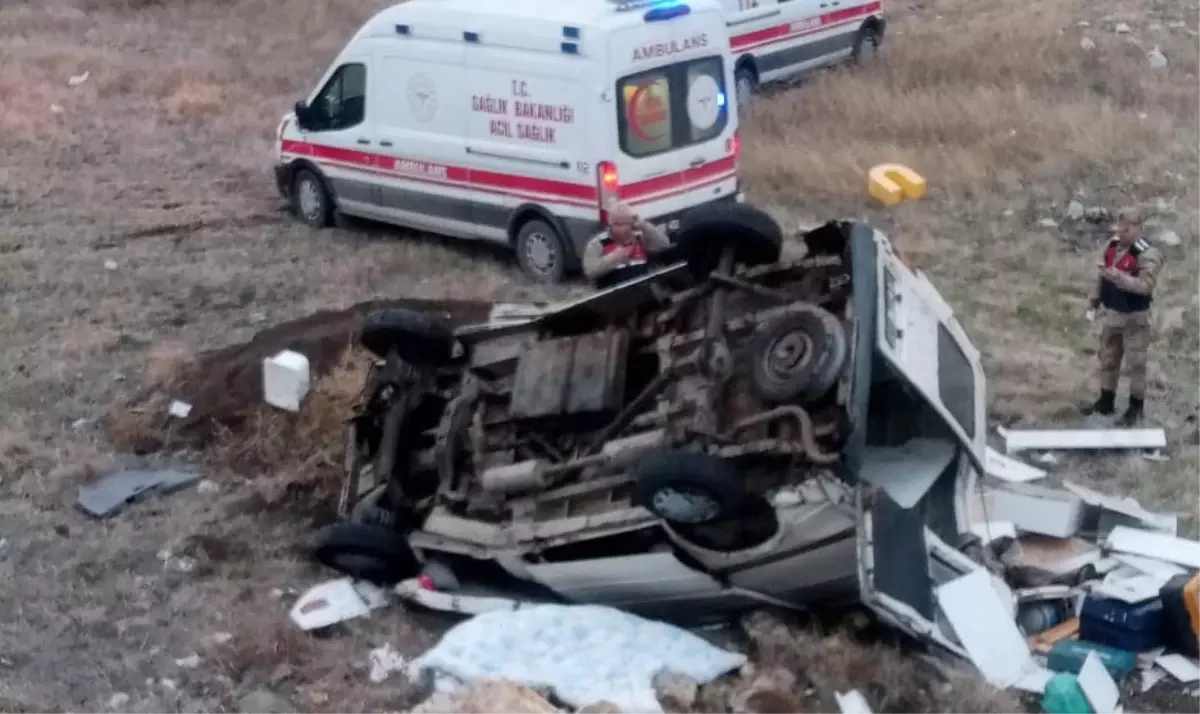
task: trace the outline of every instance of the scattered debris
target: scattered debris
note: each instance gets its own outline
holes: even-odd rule
[[[1157,45],[1147,53],[1147,60],[1150,68],[1156,70],[1166,68],[1168,65],[1168,60],[1166,56]]]
[[[835,697],[840,711],[844,714],[871,714],[871,710],[868,703],[863,695],[856,688],[846,693],[835,693]]]
[[[192,409],[192,405],[190,403],[180,400],[173,400],[168,407],[168,413],[172,416],[178,418],[186,418],[190,413]]]
[[[243,714],[290,714],[298,709],[286,699],[268,690],[260,689],[249,693],[240,698],[237,703],[237,711]]]
[[[1043,218],[1038,221],[1038,226],[1045,228],[1058,228],[1058,222],[1053,219],[1049,218]]]
[[[112,710],[121,711],[126,710],[127,707],[130,701],[130,696],[123,692],[115,692],[108,700],[106,704],[107,708]]]
[[[60,104],[54,103],[49,106],[51,113],[56,114],[60,114],[65,111],[64,107]]]
[[[1080,47],[1082,50],[1089,51],[1096,49],[1096,42],[1089,37],[1085,36],[1080,40]]]
[[[1036,468],[1018,460],[1000,453],[989,447],[986,451],[985,469],[988,475],[1010,482],[1026,482],[1043,478],[1047,475],[1044,470]]]
[[[307,590],[294,604],[290,612],[290,619],[304,631],[317,629],[365,615],[374,610],[384,606],[388,600],[387,592],[371,583],[346,577],[321,583]],[[283,595],[282,590],[278,597]]]
[[[1063,538],[1070,537],[1078,531],[1083,517],[1083,503],[1077,496],[1068,492],[1025,483],[1009,483],[999,487],[986,489],[983,496],[988,517],[995,520],[1011,522],[1021,531]]]
[[[182,658],[176,659],[175,662],[176,666],[186,669],[194,669],[200,666],[201,660],[200,655],[193,653]]]
[[[197,491],[202,494],[209,495],[219,493],[221,489],[219,484],[209,479],[205,479],[200,481],[197,487]]]
[[[80,487],[76,504],[92,516],[106,518],[115,514],[124,506],[153,493],[166,495],[197,483],[201,479],[197,473],[172,470],[125,470],[111,474],[92,484]]]
[[[1119,701],[1119,690],[1111,675],[1095,653],[1089,654],[1078,675],[1079,685],[1092,708],[1093,712],[1115,712]]]
[[[290,350],[284,350],[263,360],[263,393],[265,402],[280,409],[294,412],[298,411],[301,403],[309,391],[311,378],[309,360],[303,354]]]
[[[1132,33],[1132,28],[1127,23],[1123,22],[1118,22],[1114,27],[1114,32],[1118,34],[1128,34]]]
[[[1085,206],[1077,200],[1071,200],[1068,204],[1064,214],[1065,218],[1070,221],[1078,221],[1085,217]]]
[[[369,654],[369,663],[370,667],[369,680],[374,683],[379,683],[384,681],[394,673],[404,671],[406,666],[405,658],[391,647],[390,642],[372,649]]]
[[[1194,662],[1177,653],[1163,654],[1155,660],[1155,664],[1164,670],[1177,680],[1184,683],[1191,683],[1200,680],[1200,667]]]
[[[233,640],[233,634],[226,632],[217,632],[206,636],[202,639],[205,643],[219,646],[222,645],[227,644]]]
[[[1133,498],[1109,496],[1080,485],[1064,481],[1064,488],[1080,498],[1085,508],[1083,530],[1089,532],[1098,540],[1104,538],[1118,525],[1125,525],[1148,530],[1160,531],[1172,535],[1177,533],[1178,515],[1173,513],[1156,513],[1148,511]]]
[[[414,677],[445,676],[468,683],[490,675],[549,686],[556,697],[575,707],[604,699],[626,711],[662,712],[653,687],[653,678],[663,669],[683,675],[702,685],[746,663],[746,655],[719,649],[691,633],[664,623],[648,620],[605,606],[543,604],[512,611],[486,612],[451,628],[434,647],[412,662],[408,672]],[[496,703],[490,711],[505,709]]]
[[[68,79],[68,86],[75,87],[81,85],[89,79],[90,75],[90,71],[84,71],[83,73],[71,76]]]
[[[115,260],[111,259],[106,259],[103,264],[105,269],[109,271],[114,271],[118,269],[118,264]]]
[[[1176,232],[1172,230],[1164,230],[1159,232],[1155,239],[1156,242],[1169,247],[1177,247],[1182,245],[1182,240]]]
[[[987,681],[998,687],[1014,686],[1041,669],[1032,658],[1027,644],[993,586],[986,571],[977,570],[936,588],[937,601],[969,657]]]
[[[1087,207],[1085,214],[1085,220],[1094,224],[1108,224],[1111,220],[1111,212],[1106,208],[1098,206]]]
[[[1200,569],[1200,548],[1196,541],[1187,540],[1164,534],[1145,531],[1125,526],[1116,526],[1106,538],[1105,544],[1108,549],[1121,552],[1179,564],[1192,569]]]
[[[1078,449],[1159,449],[1167,447],[1165,431],[1160,428],[1122,429],[1060,429],[1038,430],[1009,430],[1002,427],[997,430],[1006,440],[1005,451],[1009,454],[1020,451],[1037,450],[1035,451]]]

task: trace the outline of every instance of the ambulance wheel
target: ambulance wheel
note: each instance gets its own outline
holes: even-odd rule
[[[753,100],[753,96],[757,83],[755,73],[748,65],[743,65],[736,70],[735,77],[735,94],[739,112],[749,107]]]
[[[819,399],[829,392],[839,377],[848,355],[848,345],[844,328],[836,316],[816,306],[810,306],[804,311],[787,314],[769,322],[754,333],[748,345],[750,379],[753,390],[767,403],[799,402],[805,405]]]
[[[517,233],[514,246],[521,269],[527,276],[539,283],[560,283],[566,278],[569,260],[569,253],[565,242],[559,232],[545,221],[538,219],[531,219],[522,224]]]
[[[416,367],[442,367],[452,360],[455,340],[452,331],[438,320],[425,313],[401,308],[374,311],[365,318],[360,331],[359,341],[362,346],[377,356],[385,359],[393,349],[399,358]]]
[[[858,32],[855,41],[852,51],[852,61],[858,65],[866,65],[874,61],[878,55],[879,49],[882,42],[882,37],[874,24],[867,23],[863,25]]]
[[[306,224],[316,228],[324,228],[332,225],[334,214],[334,206],[324,182],[311,169],[301,169],[295,173],[292,185],[292,205],[295,215]]]
[[[782,231],[777,222],[766,212],[747,204],[729,202],[702,205],[685,214],[675,238],[678,254],[687,261],[694,275],[699,278],[705,277],[717,268],[721,254],[726,247],[733,248],[735,264],[753,266],[777,262],[781,256]]]

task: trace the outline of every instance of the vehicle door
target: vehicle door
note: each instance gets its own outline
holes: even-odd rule
[[[379,44],[375,54],[381,82],[387,89],[378,93],[376,133],[380,191],[380,209],[390,222],[455,237],[473,237],[473,204],[465,150],[467,117],[471,103],[464,82],[464,44],[421,38],[419,22],[411,30],[404,25],[405,34]]]
[[[351,213],[371,212],[378,202],[378,192],[373,172],[376,165],[376,158],[373,152],[373,129],[368,103],[369,56],[365,54],[349,54],[342,56],[308,102],[311,118],[308,128],[302,130],[303,153],[310,156],[325,176],[341,207]]]
[[[727,92],[734,84],[724,17],[715,11],[685,13],[665,20],[652,19],[614,32],[610,44],[616,100],[610,104],[617,127],[618,148],[612,161],[601,162],[600,180],[602,193],[613,192],[650,220],[737,193],[737,112],[730,111]],[[659,8],[650,8],[644,15],[653,19]]]

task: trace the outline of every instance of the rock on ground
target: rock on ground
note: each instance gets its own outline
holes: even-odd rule
[[[240,698],[237,704],[237,710],[243,714],[288,714],[298,711],[296,707],[283,697],[263,688],[252,692]]]
[[[653,683],[658,700],[667,711],[686,711],[691,709],[697,697],[698,691],[698,683],[691,678],[671,672],[662,672],[655,676]]]
[[[504,712],[514,714],[551,714],[565,711],[556,707],[535,691],[524,685],[505,679],[486,679],[454,692],[436,692],[411,710],[408,714],[486,714],[490,712]]]

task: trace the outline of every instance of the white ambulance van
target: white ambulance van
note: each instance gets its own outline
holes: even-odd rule
[[[327,226],[343,213],[453,237],[490,241],[512,247],[524,272],[538,282],[560,282],[577,268],[585,242],[604,227],[607,202],[618,197],[632,205],[641,217],[668,228],[687,209],[710,202],[740,200],[737,173],[739,146],[728,30],[717,0],[502,0],[410,0],[381,11],[358,31],[311,92],[280,122],[275,170],[279,189],[303,221],[315,226]]]
[[[753,91],[761,83],[788,79],[804,71],[850,59],[863,62],[873,58],[882,41],[886,25],[880,0],[720,0],[730,31],[730,42],[734,57],[737,99],[741,107],[747,106]]]

